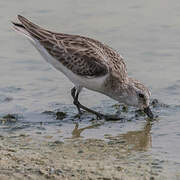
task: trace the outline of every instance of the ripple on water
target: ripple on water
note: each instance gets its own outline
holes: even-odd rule
[[[12,86],[10,86],[6,87],[0,88],[0,91],[4,93],[15,93],[20,91],[24,89],[21,88]]]
[[[11,97],[7,96],[3,94],[1,95],[0,96],[0,103],[5,103],[10,102],[14,99]]]

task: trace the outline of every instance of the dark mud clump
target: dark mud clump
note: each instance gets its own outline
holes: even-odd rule
[[[57,112],[56,115],[56,119],[58,120],[62,120],[67,117],[67,114],[64,112]]]
[[[52,116],[57,120],[62,120],[67,117],[67,114],[64,112],[60,111],[54,112],[56,111],[45,111],[42,113],[50,116]]]
[[[8,114],[6,115],[1,118],[0,119],[1,123],[13,123],[17,122],[18,118],[19,117],[15,114]]]
[[[169,105],[159,102],[159,100],[157,99],[153,99],[151,103],[151,106],[154,108],[159,107],[168,108],[169,106]]]

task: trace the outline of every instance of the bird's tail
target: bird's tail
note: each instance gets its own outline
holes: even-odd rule
[[[32,42],[36,41],[40,41],[48,38],[52,38],[51,35],[52,37],[52,32],[49,31],[44,29],[41,27],[33,23],[27,19],[20,15],[17,16],[19,21],[20,21],[20,23],[12,22],[14,26],[13,26],[16,31],[20,32],[31,40],[32,40]]]
[[[37,25],[31,22],[22,16],[20,15],[17,16],[17,17],[20,22],[21,23],[16,22],[12,22],[13,26],[13,28],[17,31],[21,33],[27,37],[31,40],[33,40],[33,38],[32,34],[35,29],[39,29],[40,27]]]

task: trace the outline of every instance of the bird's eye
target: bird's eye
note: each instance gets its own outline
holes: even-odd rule
[[[140,98],[144,98],[144,94],[141,94],[140,92],[139,96]]]

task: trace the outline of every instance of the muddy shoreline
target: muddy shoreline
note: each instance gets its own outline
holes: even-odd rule
[[[49,179],[66,179],[70,180],[76,179],[91,180],[89,179],[108,180],[112,179],[117,180],[127,180],[162,179],[166,179],[161,171],[153,170],[153,166],[158,165],[158,163],[154,165],[152,159],[146,153],[145,149],[141,148],[143,158],[138,157],[138,155],[135,150],[136,146],[129,146],[128,139],[122,139],[120,136],[114,137],[109,136],[107,141],[95,139],[84,139],[79,137],[67,139],[63,142],[58,140],[52,141],[51,136],[47,136],[42,139],[40,134],[33,135],[27,134],[21,134],[17,135],[0,136],[0,179],[6,180],[13,179],[17,180],[26,179],[38,180]],[[143,137],[143,134],[139,135]]]

